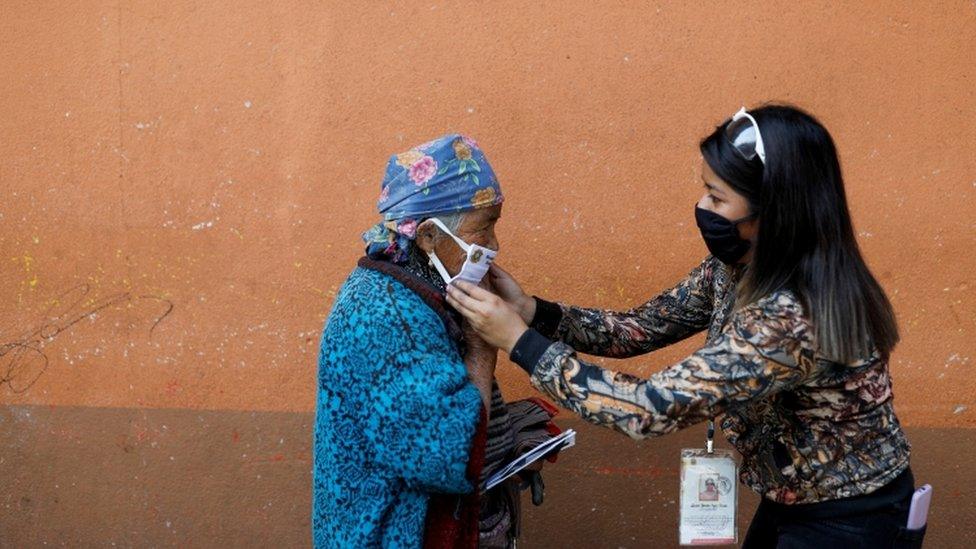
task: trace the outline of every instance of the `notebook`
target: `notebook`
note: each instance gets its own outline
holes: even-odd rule
[[[553,452],[558,451],[571,447],[575,444],[575,438],[576,432],[571,429],[567,430],[552,438],[513,460],[501,468],[487,479],[485,490],[490,489],[536,461],[545,457]]]

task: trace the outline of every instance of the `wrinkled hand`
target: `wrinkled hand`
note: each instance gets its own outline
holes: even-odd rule
[[[500,297],[484,289],[464,281],[458,281],[448,286],[447,302],[462,314],[474,330],[489,344],[510,353],[515,344],[528,328],[526,323],[515,309]]]
[[[523,321],[527,324],[531,322],[535,315],[536,303],[535,299],[525,293],[517,281],[506,271],[496,264],[492,264],[486,278],[489,282],[494,292],[518,311]]]

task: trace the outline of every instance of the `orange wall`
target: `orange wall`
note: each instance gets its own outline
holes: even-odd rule
[[[976,427],[976,294],[974,290],[976,213],[976,6],[971,2],[756,3],[672,2],[606,7],[589,2],[471,3],[133,2],[5,3],[0,21],[0,131],[0,277],[0,342],[13,344],[0,363],[10,379],[0,389],[3,404],[289,411],[312,411],[315,397],[315,359],[320,329],[338,287],[362,252],[358,234],[375,221],[374,199],[388,155],[447,131],[465,131],[484,145],[506,192],[500,261],[540,295],[592,306],[625,307],[647,298],[682,276],[705,254],[691,212],[699,193],[697,140],[740,106],[772,100],[791,101],[816,113],[833,133],[841,153],[853,213],[865,255],[897,307],[904,337],[892,363],[899,414],[908,425]],[[646,375],[691,349],[686,346],[619,366]],[[512,396],[531,391],[522,376],[502,365],[501,381]]]

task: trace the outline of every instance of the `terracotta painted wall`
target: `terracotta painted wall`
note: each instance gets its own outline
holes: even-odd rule
[[[206,545],[220,540],[259,544],[262,539],[307,543],[309,453],[319,332],[336,292],[362,251],[358,235],[373,222],[379,183],[388,155],[451,130],[474,136],[488,152],[507,196],[500,232],[501,260],[534,293],[579,304],[624,308],[653,295],[685,274],[705,253],[691,214],[700,192],[697,141],[739,106],[786,100],[814,112],[832,132],[840,150],[853,215],[864,254],[897,308],[904,338],[892,361],[898,412],[906,425],[944,454],[976,429],[976,220],[976,4],[970,1],[825,3],[638,2],[602,6],[588,2],[505,3],[93,2],[5,2],[0,8],[0,374],[0,475],[0,540],[23,545],[74,541]],[[697,340],[617,367],[646,376],[690,351]],[[532,390],[510,365],[502,365],[499,377],[510,398]],[[547,522],[569,519],[567,508],[546,507]],[[597,471],[603,454],[596,450],[579,471]],[[669,484],[659,504],[675,497]]]

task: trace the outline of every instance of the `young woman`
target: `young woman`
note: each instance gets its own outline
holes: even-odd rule
[[[909,466],[910,446],[894,412],[888,362],[899,336],[891,305],[862,258],[855,239],[834,143],[825,128],[810,115],[790,106],[767,106],[748,112],[742,109],[700,143],[705,192],[695,208],[695,218],[711,255],[673,288],[629,311],[613,312],[553,303],[526,295],[510,275],[494,267],[489,281],[498,295],[462,282],[449,288],[449,303],[465,316],[485,341],[505,351],[529,374],[533,386],[586,420],[639,438],[661,435],[720,416],[723,431],[742,456],[740,480],[763,497],[743,547],[859,547],[869,539],[873,547],[892,546],[905,522],[914,482]],[[619,358],[644,354],[706,330],[705,346],[684,360],[644,380],[581,360],[576,352]]]

